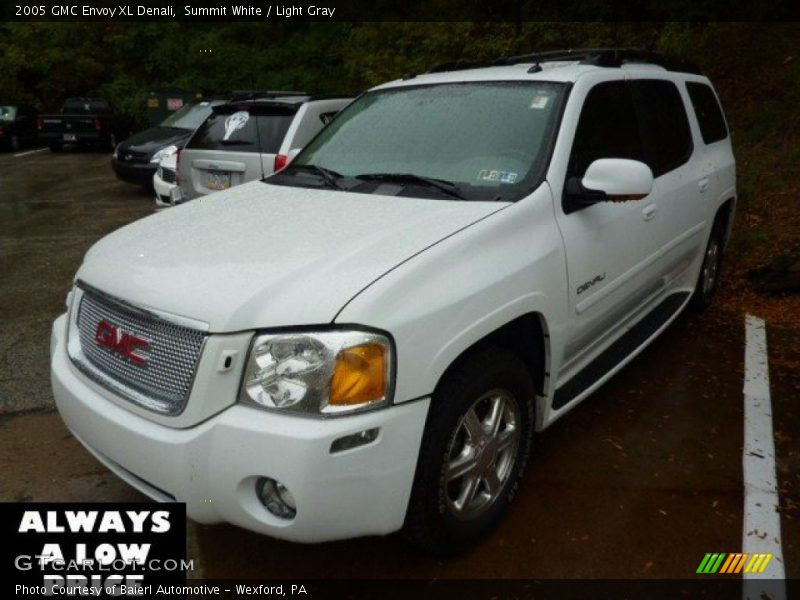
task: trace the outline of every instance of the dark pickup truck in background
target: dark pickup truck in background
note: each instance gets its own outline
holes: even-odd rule
[[[37,123],[40,140],[48,145],[53,152],[61,151],[65,145],[74,145],[84,147],[106,148],[113,151],[118,141],[131,135],[131,119],[117,112],[109,101],[97,98],[68,98],[64,103],[60,114],[40,114]]]

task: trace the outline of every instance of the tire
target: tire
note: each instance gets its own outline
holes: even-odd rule
[[[723,220],[718,216],[715,220],[704,255],[703,261],[693,294],[690,306],[697,312],[701,312],[710,307],[717,290],[722,264],[725,230]]]
[[[52,152],[56,152],[56,153],[64,151],[63,150],[63,146],[61,143],[57,142],[53,142],[49,144],[49,148]]]
[[[525,365],[515,354],[503,349],[490,347],[467,356],[450,372],[434,394],[424,432],[411,496],[403,532],[409,542],[428,553],[439,556],[451,556],[478,542],[500,522],[517,492],[530,452],[534,419],[534,387]],[[492,419],[492,409],[496,406],[503,409],[495,411],[502,418]],[[498,432],[492,436],[490,426],[494,421]]]

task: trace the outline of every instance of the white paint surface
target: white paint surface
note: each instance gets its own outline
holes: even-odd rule
[[[32,154],[42,152],[46,150],[48,150],[48,148],[39,148],[41,149],[37,149],[15,154],[14,153],[14,157],[21,157]]]
[[[769,384],[768,360],[765,321],[748,314],[745,320],[746,345],[745,350],[744,413],[745,429],[743,455],[744,497],[743,552],[750,554],[757,553],[771,553],[773,557],[764,573],[744,573],[743,599],[785,600],[785,586],[782,581],[785,577],[781,542],[780,515],[777,511],[778,501],[771,403]]]

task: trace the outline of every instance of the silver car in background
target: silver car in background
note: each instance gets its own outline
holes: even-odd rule
[[[223,190],[250,181],[264,178],[283,168],[337,113],[351,102],[353,98],[312,96],[297,92],[287,92],[280,95],[262,94],[257,97],[216,106],[213,112],[197,130],[178,156],[178,188],[172,192],[172,203],[184,202],[212,192]]]

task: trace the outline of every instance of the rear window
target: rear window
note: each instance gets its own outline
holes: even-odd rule
[[[641,125],[646,142],[645,146],[646,160],[655,178],[686,163],[691,155],[693,147],[689,123],[684,104],[677,87],[673,82],[662,80],[638,80],[633,82],[633,90],[640,108]]]
[[[186,148],[248,152],[277,153],[285,135],[296,113],[296,109],[289,107],[272,107],[264,108],[225,106],[214,110],[213,114],[199,127]]]
[[[63,112],[69,114],[79,114],[84,113],[88,114],[99,113],[106,113],[111,111],[111,108],[108,102],[103,100],[83,99],[69,99],[64,102],[63,108]]]
[[[728,133],[723,114],[717,98],[710,86],[696,82],[687,82],[686,86],[697,118],[703,140],[707,145],[726,138]]]
[[[205,121],[212,112],[212,106],[207,102],[203,102],[196,104],[188,104],[170,115],[161,123],[161,126],[194,130]]]

